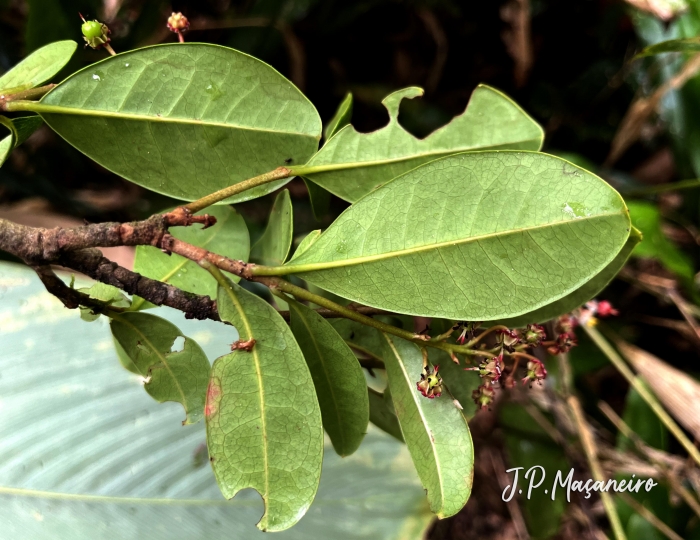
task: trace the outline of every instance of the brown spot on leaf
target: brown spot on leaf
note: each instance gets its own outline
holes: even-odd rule
[[[218,408],[221,395],[221,389],[219,380],[215,378],[212,378],[209,383],[206,399],[205,410],[205,416],[208,418],[212,416],[218,412]]]
[[[239,350],[243,350],[249,352],[250,352],[256,343],[255,339],[252,338],[248,340],[238,340],[231,345],[231,351]]]

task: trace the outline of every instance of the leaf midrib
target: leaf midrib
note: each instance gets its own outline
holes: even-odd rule
[[[433,152],[422,152],[381,160],[355,161],[315,165],[313,163],[313,159],[308,164],[295,167],[288,167],[296,175],[302,176],[339,170],[378,166],[414,160],[422,157],[443,156],[448,156],[452,154],[483,151],[495,151],[501,149],[510,149],[515,142],[519,143],[537,141],[537,137],[532,139],[523,139],[519,141],[501,143],[496,145],[461,147],[456,147],[452,150],[448,149],[443,149]],[[320,151],[316,154],[320,155]]]
[[[172,371],[166,358],[151,342],[134,324],[123,318],[120,317],[116,319],[132,328],[134,332],[138,334],[148,346],[152,350],[165,366],[182,398],[182,404],[185,408],[187,416],[189,416],[189,404],[182,388],[179,382]],[[145,377],[147,375],[141,374]]]
[[[334,388],[325,363],[323,355],[313,333],[304,316],[293,302],[289,302],[290,309],[294,309],[306,330],[316,351],[324,373],[334,406],[334,410],[338,423],[342,446],[343,450],[345,450],[345,433],[343,428],[344,424],[341,418],[338,405],[338,401],[336,398]]]
[[[269,473],[267,433],[265,411],[265,406],[264,389],[258,351],[259,344],[257,342],[252,348],[250,352],[253,356],[259,388],[260,402],[261,433],[263,442],[264,482],[265,487],[263,497],[266,503],[265,516],[267,513],[267,507],[269,492]],[[239,301],[231,284],[227,283],[225,289],[227,294],[237,310],[239,314],[248,335],[248,339],[254,339],[252,328],[243,308]],[[240,332],[239,339],[241,339]]]
[[[413,391],[413,382],[406,371],[400,355],[396,349],[391,338],[384,333],[384,337],[387,341],[404,378],[408,386],[409,392],[422,421],[422,425],[429,431],[428,423],[418,402],[416,392]],[[428,432],[425,432],[433,454],[435,467],[436,468],[441,500],[441,508],[444,507],[445,499],[445,494],[439,459],[435,443]],[[404,439],[406,438],[404,434]]]
[[[285,274],[308,272],[362,264],[419,253],[451,246],[461,245],[504,236],[547,228],[560,226],[618,216],[624,216],[624,211],[614,213],[598,214],[594,216],[576,218],[569,220],[491,233],[459,239],[418,246],[406,249],[386,252],[378,254],[326,262],[290,265],[290,263],[281,267],[274,267],[275,270],[284,269]],[[304,253],[299,257],[302,257],[317,244],[318,240]]]
[[[236,129],[244,131],[272,133],[283,135],[291,135],[297,137],[307,137],[314,140],[319,140],[320,136],[315,136],[308,133],[262,128],[229,123],[200,120],[170,116],[152,116],[143,114],[115,112],[96,109],[84,109],[31,102],[22,102],[22,110],[32,111],[41,114],[55,114],[81,116],[92,116],[102,118],[106,117],[121,120],[195,125],[207,127],[218,127],[228,129]]]

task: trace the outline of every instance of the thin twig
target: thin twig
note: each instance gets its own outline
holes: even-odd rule
[[[506,506],[511,517],[517,535],[520,540],[529,540],[530,538],[522,513],[515,499],[511,498],[506,502]],[[497,478],[499,486],[503,490],[508,489],[509,481],[505,473],[505,465],[499,452],[490,452],[491,463]]]

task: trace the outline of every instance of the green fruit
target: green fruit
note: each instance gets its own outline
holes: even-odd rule
[[[85,37],[89,39],[100,37],[102,34],[102,24],[96,21],[86,21],[81,27],[82,32]]]

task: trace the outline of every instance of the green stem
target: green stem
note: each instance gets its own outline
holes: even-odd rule
[[[0,98],[0,103],[3,103],[3,109],[9,111],[22,111],[26,110],[31,111],[33,101],[24,101],[27,100],[31,100],[43,97],[47,93],[55,87],[55,84],[50,84],[43,86],[24,90],[14,93],[3,92]]]
[[[597,329],[583,325],[582,327],[591,339],[608,358],[629,383],[640,395],[666,427],[682,445],[697,464],[700,465],[700,452],[688,438],[683,431],[665,410],[658,400],[646,386],[641,383],[639,378],[635,376],[632,371],[617,352],[600,333]]]
[[[412,333],[374,319],[359,313],[349,308],[340,305],[330,300],[277,277],[259,277],[253,280],[262,283],[272,289],[277,289],[300,299],[308,301],[338,313],[344,317],[407,340],[422,346],[427,346],[443,350],[447,352],[455,352],[467,355],[478,356],[492,356],[489,352],[476,350],[463,346],[455,345],[438,341],[419,334]]]
[[[287,167],[280,167],[274,170],[238,183],[222,189],[184,206],[184,208],[188,210],[192,213],[198,212],[210,206],[233,196],[246,190],[277,180],[288,178],[293,174]]]

